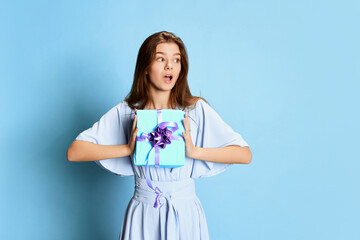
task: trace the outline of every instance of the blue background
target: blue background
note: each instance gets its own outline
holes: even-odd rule
[[[222,118],[247,141],[253,153],[251,165],[234,165],[221,175],[197,180],[197,192],[205,210],[211,239],[360,239],[359,223],[360,213],[359,172],[360,168],[358,152],[359,138],[359,101],[360,57],[359,44],[360,4],[355,1],[203,1],[22,1],[0,1],[0,105],[1,109],[0,160],[0,239],[117,239],[126,207],[133,193],[133,177],[122,178],[101,169],[93,162],[76,163],[66,161],[66,150],[80,132],[90,127],[105,113],[124,99],[132,84],[136,58],[139,47],[149,35],[162,30],[173,32],[182,38],[188,50],[190,67],[188,80],[193,94],[205,97]]]

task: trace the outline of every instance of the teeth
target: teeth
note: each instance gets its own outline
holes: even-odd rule
[[[168,74],[164,76],[167,77],[168,77],[171,81],[173,77],[171,75]]]

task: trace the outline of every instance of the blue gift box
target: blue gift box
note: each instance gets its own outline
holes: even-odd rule
[[[164,167],[169,168],[174,168],[184,166],[185,162],[185,143],[182,134],[185,131],[183,123],[185,112],[180,110],[166,109],[162,109],[158,110],[137,110],[137,129],[138,127],[136,146],[134,154],[134,164],[140,166],[146,166],[148,160],[148,166]]]

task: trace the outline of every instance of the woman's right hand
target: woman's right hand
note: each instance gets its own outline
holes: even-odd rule
[[[137,113],[136,115],[137,109],[135,109],[134,119],[133,121],[132,130],[130,138],[128,145],[130,151],[130,155],[133,155],[135,150],[136,142],[137,135],[138,129],[136,126],[137,118]]]

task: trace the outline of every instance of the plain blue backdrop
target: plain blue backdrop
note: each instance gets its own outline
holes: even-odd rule
[[[204,97],[226,122],[247,141],[254,156],[250,165],[234,165],[222,174],[213,177],[196,180],[197,192],[205,210],[211,239],[281,240],[294,239],[360,239],[359,144],[359,123],[360,37],[359,28],[360,4],[355,1],[176,1],[0,1],[0,91],[1,123],[0,214],[0,239],[117,239],[126,207],[133,193],[133,177],[119,177],[100,168],[93,162],[76,163],[66,161],[66,150],[80,132],[92,126],[105,113],[123,100],[131,89],[136,58],[140,45],[149,35],[162,30],[170,31],[181,37],[187,47],[190,65],[188,79],[192,94]]]

